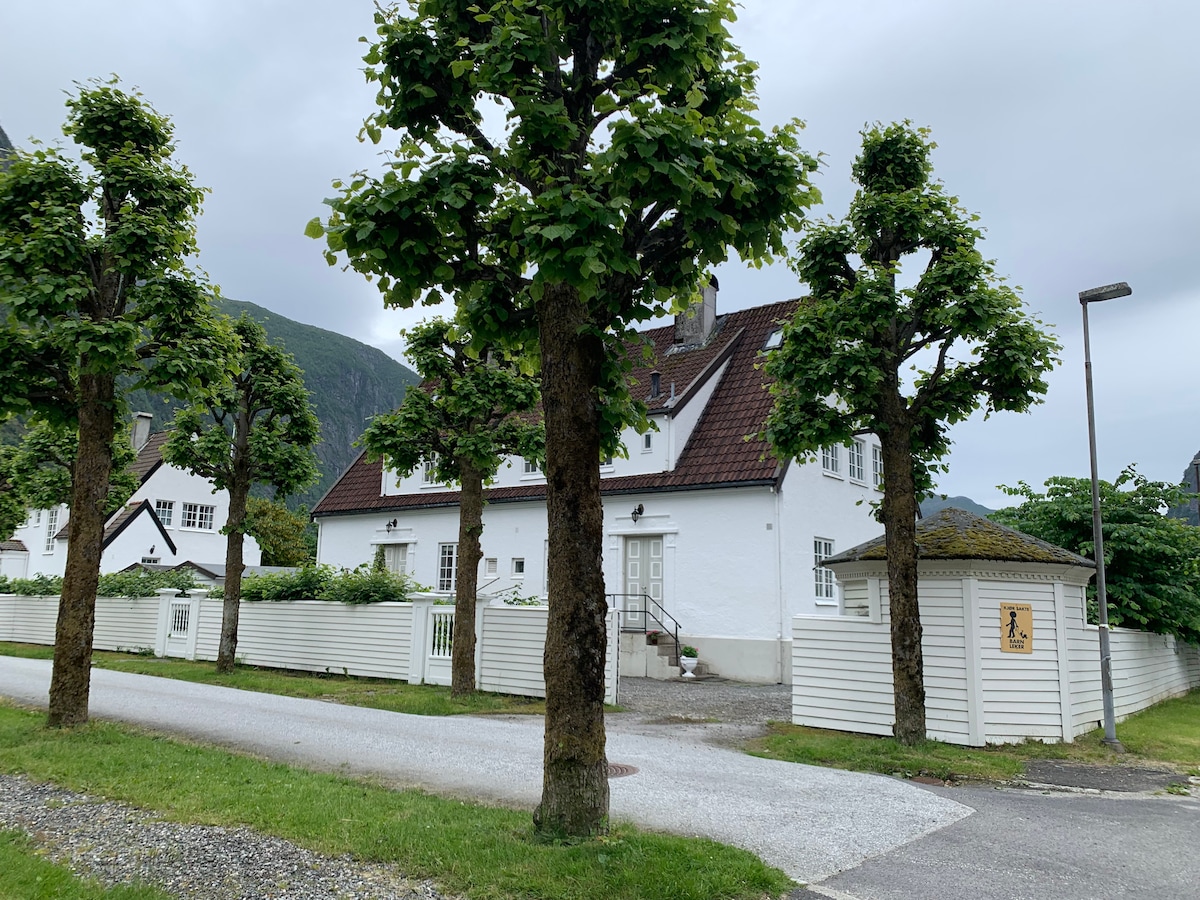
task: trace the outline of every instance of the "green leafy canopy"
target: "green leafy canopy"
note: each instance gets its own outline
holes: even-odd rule
[[[1176,636],[1193,643],[1200,643],[1200,529],[1166,515],[1167,510],[1184,502],[1189,496],[1182,487],[1148,480],[1129,465],[1114,482],[1099,482],[1105,554],[1106,589],[1111,623]],[[1025,483],[1002,488],[1008,495],[1024,499],[1019,505],[996,511],[990,519],[1094,559],[1091,479],[1057,476],[1046,480],[1044,492],[1038,492]],[[1094,584],[1088,588],[1094,602]]]
[[[824,445],[847,443],[854,435],[902,427],[908,430],[917,492],[927,493],[949,445],[948,428],[977,409],[1025,411],[1046,392],[1045,375],[1057,361],[1059,346],[1038,321],[1025,314],[1018,293],[995,275],[994,266],[977,248],[982,232],[938,183],[930,180],[932,144],[926,131],[906,123],[867,128],[853,174],[859,188],[844,222],[812,225],[800,243],[796,270],[811,292],[783,333],[782,346],[768,358],[767,371],[774,379],[775,408],[765,430],[773,445],[792,456],[808,456]],[[901,285],[902,261],[911,257],[925,264],[911,285]]]

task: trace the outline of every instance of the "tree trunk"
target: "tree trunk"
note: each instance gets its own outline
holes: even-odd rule
[[[80,398],[78,448],[72,475],[70,519],[68,525],[68,550],[57,620],[53,666],[49,697],[48,725],[52,727],[70,726],[87,722],[96,596],[102,552],[105,512],[111,474],[114,430],[114,376],[82,374],[79,381]]]
[[[603,350],[601,340],[585,331],[584,309],[576,290],[566,285],[549,285],[537,305],[542,366],[542,395],[546,433],[546,468],[549,547],[549,613],[544,660],[546,700],[543,794],[534,816],[535,827],[544,834],[588,837],[606,829],[609,805],[603,705],[607,606],[602,568],[603,522],[599,478],[599,417],[597,405]]]
[[[236,478],[230,486],[230,508],[226,525],[227,539],[223,593],[222,618],[217,664],[217,673],[232,673],[235,667],[242,580],[244,565],[244,534],[249,481]]]
[[[903,745],[914,745],[926,739],[925,696],[923,678],[922,633],[917,588],[917,554],[915,536],[917,509],[912,465],[910,427],[904,421],[903,401],[897,392],[892,395],[884,420],[889,426],[880,434],[883,456],[885,494],[882,506],[887,554],[895,717],[894,734]]]
[[[454,624],[452,650],[452,696],[465,696],[475,691],[476,605],[479,563],[482,556],[481,546],[483,499],[483,474],[466,462],[459,460],[459,467],[461,488],[459,534],[458,540]]]

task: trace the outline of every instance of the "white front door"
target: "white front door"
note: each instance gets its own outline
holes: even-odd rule
[[[650,598],[649,611],[659,619],[663,594],[663,535],[625,537],[625,603],[626,621],[629,627],[637,629],[652,628],[653,624],[646,621],[644,614],[647,610],[646,597]]]

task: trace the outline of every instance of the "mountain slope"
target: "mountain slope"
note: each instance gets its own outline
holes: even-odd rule
[[[216,304],[221,311],[233,317],[246,313],[264,327],[271,343],[281,346],[293,356],[301,369],[321,426],[322,441],[315,449],[322,477],[316,486],[289,499],[289,505],[305,504],[311,507],[354,460],[360,451],[354,445],[370,417],[398,406],[407,387],[420,381],[416,374],[378,349],[342,335],[295,321],[252,303],[223,298]],[[155,416],[154,429],[161,429],[171,420],[175,403],[138,391],[130,394],[130,409],[151,411]]]

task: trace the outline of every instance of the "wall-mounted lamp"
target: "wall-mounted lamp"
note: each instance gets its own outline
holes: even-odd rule
[[[155,546],[157,545],[151,545],[148,552],[148,555],[152,556],[155,552]]]
[[[639,503],[634,509],[631,514],[632,521],[636,523],[639,519],[644,513],[644,509],[643,505]]]
[[[385,528],[386,532],[390,534],[393,529],[398,526],[398,519],[395,518],[390,521],[386,523]]]

